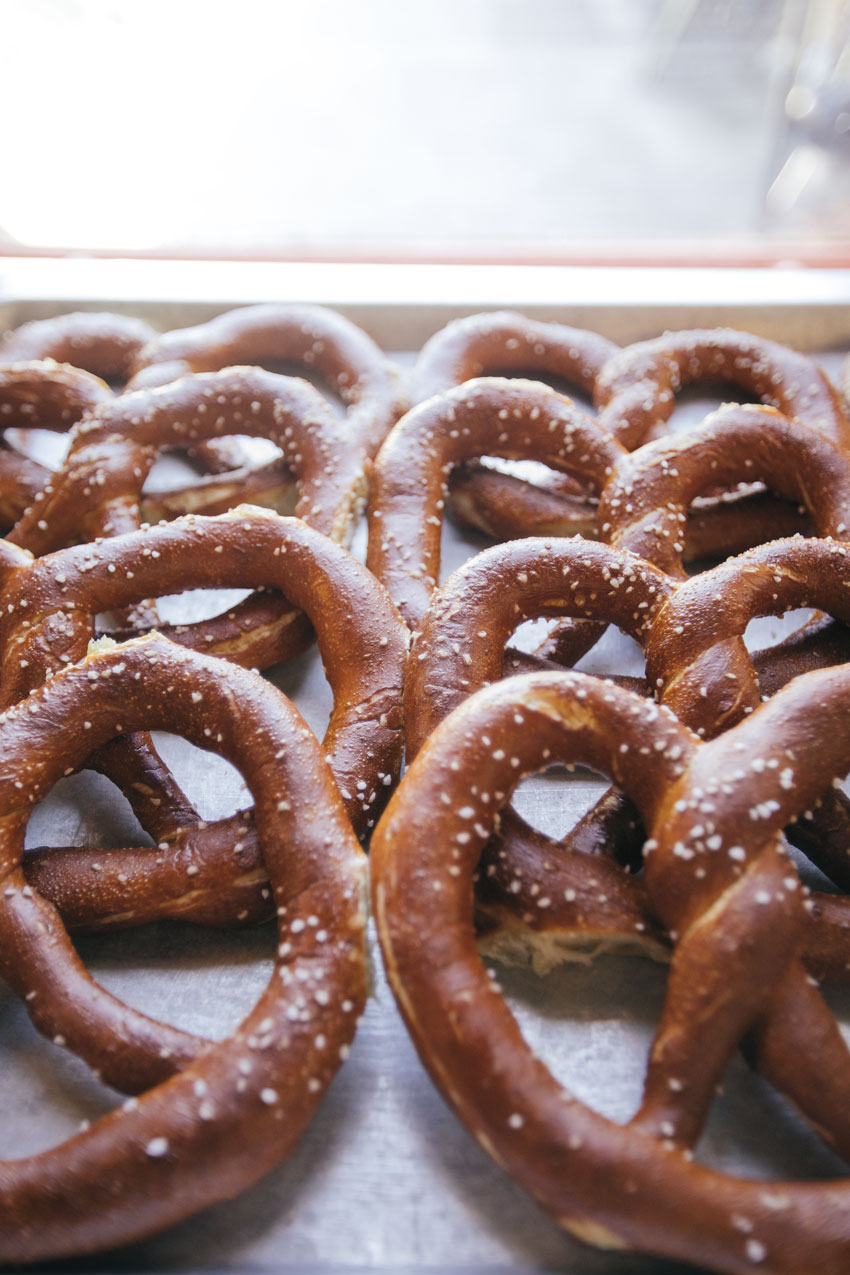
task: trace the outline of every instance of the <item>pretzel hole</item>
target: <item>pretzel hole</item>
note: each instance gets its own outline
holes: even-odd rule
[[[60,468],[67,454],[70,444],[70,435],[42,429],[28,429],[13,427],[3,431],[2,437],[11,449],[52,470]]]
[[[570,832],[577,820],[587,813],[610,786],[610,782],[598,772],[581,765],[570,767],[558,764],[523,779],[513,793],[512,803],[517,813],[533,828],[559,841]],[[541,886],[541,897],[545,897],[545,881]]]
[[[214,753],[203,751],[178,735],[159,731],[151,732],[155,748],[186,795],[197,809],[202,819],[211,820],[227,817],[236,811],[253,805],[253,799],[239,771],[230,762]]]
[[[142,829],[122,792],[106,777],[90,770],[82,770],[57,782],[49,793],[32,810],[26,831],[25,847],[65,845],[102,846],[106,849],[131,845],[148,846],[153,844],[152,839]]]
[[[160,452],[150,469],[143,488],[143,494],[160,494],[198,484],[208,470],[187,451],[180,449]],[[259,437],[238,435],[240,444],[252,464],[261,465],[280,456],[282,452],[270,440]],[[220,478],[227,478],[225,473]]]
[[[274,926],[268,925],[250,930],[214,930],[172,922],[114,934],[76,937],[74,945],[93,978],[120,999],[156,1019],[211,1039],[224,1039],[250,1010],[268,981],[273,965]],[[93,1122],[125,1101],[126,1096],[101,1083],[84,1061],[39,1035],[30,1022],[23,1003],[3,985],[0,989],[0,1066],[3,1074],[5,1119],[0,1122],[0,1158],[14,1159],[49,1149],[76,1133],[84,1121]]]
[[[759,651],[783,641],[807,624],[817,614],[812,608],[794,608],[794,609],[776,614],[760,615],[750,620],[743,634],[745,644],[750,651]]]
[[[726,404],[757,404],[763,400],[732,382],[707,378],[698,385],[687,386],[675,393],[673,411],[660,433],[676,433],[685,431],[701,423],[705,417]]]

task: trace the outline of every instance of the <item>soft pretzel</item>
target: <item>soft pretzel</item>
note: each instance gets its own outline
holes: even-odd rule
[[[66,664],[81,659],[94,632],[94,615],[127,606],[141,597],[193,588],[263,587],[284,593],[297,618],[303,611],[314,629],[335,702],[323,745],[354,828],[362,835],[371,828],[399,774],[402,754],[401,705],[406,643],[401,620],[379,583],[346,551],[299,520],[281,518],[262,510],[242,507],[216,519],[188,518],[90,546],[75,547],[19,566],[0,595],[0,707],[16,702]],[[27,871],[76,928],[135,925],[156,915],[223,924],[254,922],[270,913],[268,893],[251,812],[199,827],[199,818],[158,762],[117,740],[96,764],[120,783],[141,821],[159,845],[99,854],[81,849],[43,850],[27,859]],[[244,659],[239,645],[204,643],[205,649],[239,663]],[[193,626],[177,626],[166,633],[181,644],[197,645]],[[185,861],[198,869],[187,882]],[[95,877],[90,866],[101,863]]]
[[[496,311],[453,320],[425,343],[409,376],[409,394],[413,405],[475,377],[520,373],[526,376],[535,371],[564,381],[592,397],[597,374],[619,347],[597,333],[556,323],[541,322],[512,311]],[[522,522],[522,535],[550,533],[550,528],[539,524],[541,504],[549,514],[554,506],[559,529],[551,534],[587,534],[594,525],[594,501],[577,481],[560,472],[547,471],[541,487],[475,462],[462,465],[450,477],[451,506],[464,521],[502,539],[517,535],[516,522]],[[504,527],[508,520],[511,528],[506,534],[494,529],[494,523]]]
[[[430,399],[410,411],[394,427],[376,459],[369,510],[369,543],[366,565],[383,581],[409,626],[415,630],[424,614],[439,574],[441,518],[451,467],[483,454],[515,459],[533,456],[555,469],[578,477],[598,494],[623,450],[611,436],[566,399],[540,383],[500,378],[480,378]]]
[[[685,534],[688,507],[712,485],[765,482],[772,492],[803,507],[816,535],[846,538],[850,532],[850,454],[827,438],[770,408],[754,405],[728,406],[708,415],[702,423],[683,432],[649,443],[632,453],[621,452],[600,497],[597,514],[601,538],[616,546],[627,548],[675,577],[684,578]],[[538,651],[540,655],[568,665],[575,660],[576,638],[572,621],[559,626]]]
[[[252,1184],[291,1150],[346,1053],[366,997],[363,896],[366,866],[316,742],[296,711],[271,686],[244,670],[182,650],[157,636],[106,651],[64,670],[0,721],[5,768],[1,784],[4,886],[0,893],[0,946],[4,974],[24,997],[35,1021],[61,1031],[67,1043],[89,1057],[104,1053],[111,1076],[109,1042],[119,1043],[128,1011],[117,1002],[118,1034],[103,1026],[103,1005],[113,1000],[85,974],[54,908],[25,883],[21,871],[24,829],[31,808],[62,774],[119,731],[155,728],[177,731],[205,750],[212,747],[240,768],[255,798],[258,830],[278,912],[279,943],[274,971],[254,1009],[227,1040],[214,1044],[194,1040],[194,1057],[159,1059],[164,1081],[51,1151],[0,1164],[0,1261],[18,1263],[92,1252],[151,1234]]]
[[[212,372],[236,364],[256,364],[271,361],[293,363],[324,378],[347,406],[347,425],[371,457],[403,409],[397,371],[367,334],[344,317],[319,305],[257,305],[230,311],[202,325],[170,331],[155,338],[138,353],[131,388],[158,386],[191,372]]]
[[[129,380],[138,352],[156,336],[155,330],[142,320],[129,316],[111,313],[74,312],[29,322],[5,334],[0,341],[0,362],[11,363],[27,360],[50,359],[84,369],[105,380]]]
[[[759,704],[760,689],[751,657],[737,638],[756,615],[804,605],[820,606],[848,622],[847,586],[850,576],[845,546],[828,541],[792,540],[769,545],[681,584],[632,554],[579,540],[530,540],[485,550],[455,572],[434,597],[415,641],[405,692],[407,755],[412,759],[441,720],[474,691],[515,669],[516,655],[504,647],[516,627],[528,619],[564,614],[615,623],[648,650],[648,684],[699,734],[714,734]],[[643,882],[626,870],[640,866],[644,832],[632,803],[612,789],[557,843],[532,829],[510,809],[501,815],[500,836],[488,844],[480,863],[476,898],[484,951],[544,971],[560,960],[623,947],[663,958],[665,941],[647,906]],[[791,835],[843,889],[850,885],[844,850],[849,822],[843,797],[833,792]],[[773,691],[820,660],[845,659],[849,639],[820,629],[779,649],[760,653],[758,665]],[[845,908],[824,901],[830,915],[806,937],[807,962],[819,973],[846,980],[849,952]]]
[[[850,443],[850,419],[831,383],[814,361],[782,346],[747,333],[723,329],[673,333],[619,350],[613,347],[603,363],[598,359],[605,346],[594,334],[563,328],[566,338],[558,341],[558,325],[537,325],[517,314],[479,315],[451,324],[428,343],[417,361],[423,372],[411,380],[414,402],[427,390],[432,393],[465,376],[525,367],[557,374],[593,395],[600,421],[630,450],[663,432],[674,407],[674,394],[686,384],[720,380],[731,383],[822,432],[843,446]],[[451,477],[452,506],[465,521],[502,539],[536,535],[594,534],[593,499],[573,483],[565,487],[563,477],[541,477],[539,484],[497,476],[479,466],[461,468]],[[750,511],[751,497],[745,494],[731,504],[708,502],[709,548],[717,538],[730,542],[730,553],[751,547],[753,523],[768,510],[775,535],[792,534],[801,528],[794,524],[794,511],[772,501],[758,500],[756,510]]]
[[[142,486],[159,449],[186,447],[239,430],[243,434],[270,439],[279,446],[302,491],[296,512],[336,539],[344,539],[364,491],[363,452],[350,442],[316,390],[304,382],[252,368],[231,368],[222,372],[187,377],[161,388],[121,395],[87,418],[75,433],[68,459],[49,493],[42,494],[8,538],[40,555],[77,539],[134,529]]]
[[[365,492],[364,456],[312,387],[301,381],[250,368],[233,368],[224,372],[188,377],[159,389],[121,395],[78,427],[65,466],[10,533],[8,539],[40,555],[83,538],[111,536],[135,529],[140,523],[139,501],[144,481],[160,449],[190,446],[201,440],[223,436],[237,427],[243,434],[272,438],[282,449],[285,462],[299,483],[300,498],[295,512],[312,525],[341,541],[349,535]],[[243,626],[250,631],[254,607],[258,610],[259,643],[268,651],[268,601],[262,598],[245,603],[241,609]],[[284,608],[282,615],[284,653],[289,650],[289,619]],[[241,503],[237,490],[227,504]]]
[[[837,1027],[798,963],[806,915],[797,874],[777,842],[778,833],[850,760],[847,708],[850,673],[832,669],[801,678],[725,736],[702,746],[669,711],[583,675],[528,675],[483,689],[443,721],[414,760],[371,842],[373,900],[388,977],[422,1059],[450,1105],[491,1155],[579,1238],[605,1248],[634,1249],[738,1274],[756,1269],[786,1275],[810,1269],[840,1275],[850,1259],[847,1184],[743,1181],[691,1163],[690,1152],[731,1051],[748,1032],[760,1066],[833,1143],[847,1151],[847,1051]],[[634,1120],[622,1127],[593,1112],[561,1086],[522,1040],[517,1023],[489,979],[475,947],[472,877],[499,810],[523,776],[554,762],[581,761],[612,776],[634,799],[653,839],[647,847],[647,886],[653,908],[678,938],[668,996],[650,1059],[644,1099]],[[716,791],[718,812],[708,833],[702,805]]]
[[[841,446],[850,446],[850,420],[834,387],[814,360],[767,339],[731,329],[718,328],[667,333],[658,338],[634,344],[615,353],[596,378],[595,397],[601,420],[630,451],[661,431],[674,410],[676,393],[687,385],[721,381],[735,385],[791,418],[796,418]]]
[[[70,364],[113,382],[125,383],[132,377],[137,354],[158,335],[152,327],[138,318],[112,313],[73,312],[27,323],[5,334],[0,343],[0,362],[12,362],[24,359],[52,359]],[[215,440],[201,445],[194,452],[214,474],[251,466],[244,449],[233,440]],[[257,475],[258,487],[270,480],[264,473]],[[177,512],[189,512],[184,505]]]

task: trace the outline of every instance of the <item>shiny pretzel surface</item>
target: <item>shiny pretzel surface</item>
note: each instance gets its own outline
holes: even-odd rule
[[[248,1186],[289,1152],[309,1119],[347,1050],[365,995],[363,861],[318,745],[294,708],[255,675],[151,637],[100,653],[62,671],[0,720],[5,768],[2,781],[4,886],[0,893],[0,945],[4,972],[40,1029],[85,1058],[111,1083],[141,1094],[53,1150],[0,1165],[0,1260],[17,1263],[91,1252],[152,1233]],[[155,727],[177,730],[202,748],[213,748],[241,768],[255,798],[257,825],[278,914],[278,951],[274,971],[256,1006],[230,1037],[213,1045],[144,1018],[95,985],[77,959],[57,912],[24,880],[21,868],[24,830],[31,807],[63,773],[119,732]],[[302,818],[312,807],[322,812],[320,820]]]
[[[378,828],[372,846],[373,898],[388,976],[423,1060],[451,1106],[487,1149],[570,1231],[604,1248],[633,1248],[729,1271],[843,1271],[850,1253],[846,1183],[745,1182],[693,1164],[689,1155],[732,1050],[745,1034],[753,1040],[758,1065],[834,1146],[846,1148],[847,1049],[835,1023],[800,964],[806,910],[797,872],[777,839],[781,827],[821,794],[829,776],[846,768],[850,754],[843,704],[850,687],[845,669],[803,677],[723,737],[703,745],[669,712],[606,683],[575,674],[527,675],[480,691],[440,725],[417,756]],[[653,908],[672,930],[676,943],[666,1002],[650,1058],[642,1103],[631,1122],[620,1127],[591,1111],[560,1085],[530,1051],[481,962],[475,946],[472,875],[497,813],[523,775],[555,761],[581,761],[611,775],[634,799],[649,830],[646,883]],[[705,800],[723,788],[730,798],[706,832]],[[816,757],[808,755],[813,717],[818,725]]]

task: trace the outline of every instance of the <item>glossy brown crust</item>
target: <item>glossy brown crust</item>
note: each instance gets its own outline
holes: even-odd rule
[[[664,429],[673,411],[676,393],[687,385],[720,382],[737,386],[790,417],[795,418],[842,446],[850,446],[850,420],[833,385],[814,360],[771,341],[743,332],[723,328],[666,333],[659,338],[634,344],[616,353],[600,372],[596,384],[596,401],[601,421],[631,451]]]
[[[120,396],[89,417],[75,433],[68,459],[52,485],[53,490],[37,500],[31,513],[14,528],[9,539],[40,555],[76,540],[133,529],[142,486],[160,449],[184,448],[234,432],[269,439],[279,446],[301,489],[296,513],[325,533],[343,540],[364,492],[364,453],[350,439],[316,390],[302,381],[247,367],[183,378],[170,385]]]
[[[175,729],[203,748],[213,747],[241,769],[255,799],[259,833],[279,915],[279,943],[274,972],[256,1006],[230,1038],[218,1043],[195,1042],[194,1056],[158,1060],[164,1081],[53,1150],[0,1165],[0,1259],[10,1265],[92,1252],[145,1237],[249,1186],[291,1150],[344,1056],[365,1000],[364,862],[317,744],[296,711],[273,689],[249,672],[181,650],[154,636],[104,652],[64,671],[0,721],[5,766],[1,779],[4,889],[0,890],[0,948],[6,973],[39,1023],[97,1064],[126,1036],[127,1009],[96,988],[78,962],[56,911],[23,881],[20,868],[24,829],[31,807],[63,773],[121,729]]]
[[[532,539],[484,551],[460,568],[434,596],[414,644],[404,697],[408,759],[414,757],[440,721],[470,694],[513,671],[514,655],[504,649],[516,627],[529,619],[562,614],[614,623],[648,650],[647,685],[699,735],[714,735],[757,707],[768,686],[774,692],[792,678],[820,665],[845,661],[850,643],[843,626],[809,626],[802,636],[758,656],[764,687],[740,637],[753,617],[814,605],[847,622],[850,568],[845,547],[835,542],[794,539],[765,546],[681,584],[632,554],[588,542]],[[511,808],[502,813],[499,836],[487,844],[480,863],[476,899],[485,950],[514,963],[531,963],[541,973],[560,961],[625,947],[660,959],[665,956],[665,939],[647,906],[643,884],[625,869],[640,867],[643,830],[633,805],[612,789],[558,842],[532,830]],[[832,791],[790,836],[843,889],[850,889],[845,850],[850,822],[843,796]],[[807,920],[806,962],[817,975],[846,978],[850,947],[847,902],[824,902],[820,926]]]
[[[103,379],[127,380],[131,374],[135,359],[141,349],[156,337],[155,330],[142,320],[129,316],[111,313],[75,312],[27,323],[5,334],[0,343],[0,362],[51,359],[83,369]]]
[[[730,1054],[741,1037],[750,1032],[759,1065],[830,1140],[846,1151],[847,1050],[834,1021],[798,963],[806,912],[796,872],[776,841],[781,828],[819,795],[827,776],[845,771],[850,760],[849,673],[841,669],[803,677],[721,739],[702,746],[668,711],[610,685],[581,675],[529,675],[483,689],[441,723],[411,765],[372,839],[373,901],[388,977],[423,1060],[451,1106],[488,1152],[573,1234],[600,1247],[635,1249],[740,1275],[755,1270],[790,1275],[806,1270],[839,1275],[850,1261],[847,1183],[750,1183],[693,1164],[688,1156]],[[643,1103],[630,1125],[618,1126],[586,1108],[554,1079],[521,1038],[516,1021],[492,985],[475,947],[472,876],[497,812],[524,776],[554,761],[580,761],[607,773],[631,795],[653,836],[648,849],[647,883],[651,905],[677,937],[667,1000],[651,1052]],[[704,802],[723,785],[730,790],[707,832]],[[739,775],[739,757],[764,762]]]
[[[406,633],[394,606],[370,573],[343,549],[302,522],[244,506],[216,519],[191,517],[94,545],[72,548],[23,565],[12,574],[0,597],[0,708],[16,702],[67,663],[81,659],[94,632],[94,615],[128,606],[143,597],[195,588],[265,587],[289,599],[294,624],[304,611],[315,633],[335,702],[323,745],[354,828],[363,836],[373,825],[399,775],[403,748],[402,693],[406,655]],[[28,862],[27,870],[76,928],[129,926],[157,916],[219,924],[248,923],[269,916],[270,906],[253,820],[247,813],[198,828],[199,819],[178,790],[164,791],[167,773],[135,754],[126,759],[116,746],[100,766],[124,788],[142,823],[160,844],[151,851],[140,848],[100,855],[88,851],[44,850]],[[242,663],[239,640],[205,644],[207,653]],[[181,626],[169,632],[179,643],[193,644],[193,629]],[[138,806],[139,787],[157,795],[153,808]],[[257,635],[252,630],[247,640],[252,653]],[[187,882],[185,864],[196,866]],[[100,859],[100,869],[92,874],[91,862]]]
[[[620,445],[568,400],[537,382],[482,377],[426,401],[404,416],[392,430],[375,461],[369,510],[369,541],[367,565],[385,585],[412,631],[418,628],[439,575],[441,527],[448,475],[453,466],[484,454],[511,459],[533,458],[578,478],[596,493],[603,487],[622,452]]]
[[[212,372],[237,364],[256,364],[273,361],[293,363],[318,374],[336,391],[347,407],[347,425],[371,457],[405,406],[399,384],[398,371],[366,333],[341,315],[317,305],[261,305],[230,311],[199,326],[174,330],[153,339],[137,356],[131,389],[164,384],[190,372]]]

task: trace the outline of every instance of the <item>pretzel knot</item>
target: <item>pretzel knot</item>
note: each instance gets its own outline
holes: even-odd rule
[[[143,1237],[245,1188],[289,1153],[346,1053],[365,999],[364,862],[318,745],[295,709],[269,685],[247,671],[182,650],[161,637],[150,637],[102,652],[64,670],[0,720],[4,767],[1,779],[3,887],[0,891],[0,967],[40,1028],[91,1062],[112,1085],[150,1089],[53,1150],[0,1165],[0,1256],[4,1262],[32,1261],[97,1250]],[[278,914],[279,941],[274,971],[256,1006],[229,1038],[214,1045],[143,1017],[94,984],[78,960],[56,910],[25,882],[21,868],[24,832],[30,811],[60,776],[117,733],[145,728],[171,730],[225,757],[240,769],[255,799],[257,825]]]
[[[295,621],[304,611],[314,629],[335,702],[323,745],[354,828],[362,836],[373,825],[399,773],[402,753],[401,704],[407,642],[401,621],[380,585],[347,551],[300,521],[245,506],[217,518],[188,518],[100,543],[70,548],[31,562],[24,554],[0,595],[0,707],[15,703],[64,666],[84,658],[98,612],[120,609],[143,597],[195,588],[266,587],[284,593]],[[99,853],[76,848],[27,851],[27,878],[53,901],[73,928],[130,926],[166,916],[215,924],[253,923],[270,915],[271,905],[257,835],[250,810],[211,824],[200,822],[189,801],[169,778],[151,744],[118,739],[94,759],[99,768],[121,785],[139,820],[159,845]],[[237,638],[201,644],[207,651],[243,663],[245,651]],[[178,625],[165,630],[176,642],[194,647],[199,641],[195,626]],[[249,653],[255,653],[256,633],[249,634]]]
[[[488,1152],[579,1238],[606,1248],[630,1248],[737,1273],[760,1269],[783,1275],[810,1269],[840,1275],[850,1259],[850,1187],[847,1183],[747,1182],[695,1164],[689,1157],[729,1057],[744,1037],[756,1063],[837,1150],[850,1153],[850,1059],[837,1025],[800,965],[806,910],[797,875],[778,834],[850,761],[850,674],[843,668],[803,676],[724,736],[703,745],[668,711],[605,682],[575,674],[530,674],[481,690],[442,722],[414,760],[371,842],[373,900],[388,977],[422,1059],[450,1105]],[[648,829],[647,887],[651,906],[677,938],[664,1010],[650,1057],[643,1100],[634,1118],[622,1127],[594,1113],[559,1084],[523,1041],[517,1023],[489,979],[475,946],[472,874],[499,812],[521,778],[546,765],[577,760],[609,774],[632,797]]]
[[[534,322],[510,313],[475,316],[450,324],[425,345],[410,380],[413,402],[474,376],[536,370],[560,378],[593,396],[600,424],[630,451],[664,433],[675,405],[675,394],[689,384],[721,381],[741,389],[844,446],[850,439],[850,418],[832,384],[813,360],[753,334],[722,329],[673,333],[620,350],[589,332]],[[552,472],[533,482],[468,464],[451,475],[452,506],[465,521],[500,539],[537,535],[596,534],[592,493]],[[753,534],[770,539],[804,530],[794,510],[776,501],[744,493],[734,499],[702,501],[691,522],[687,559],[703,556],[717,548],[736,553],[754,544]],[[770,519],[770,533],[763,534],[764,519]]]

